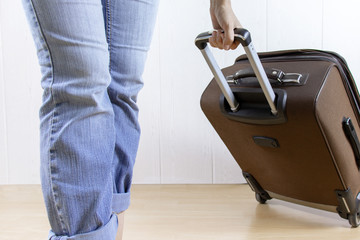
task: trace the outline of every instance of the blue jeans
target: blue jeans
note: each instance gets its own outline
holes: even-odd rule
[[[158,0],[23,0],[24,7],[32,32],[36,47],[42,75],[43,101],[40,111],[41,157],[41,180],[44,198],[51,227],[49,239],[64,239],[108,240],[115,239],[117,228],[117,214],[127,209],[130,201],[130,191],[134,162],[138,146],[140,131],[138,121],[137,94],[144,84],[141,77],[150,43],[156,16]]]

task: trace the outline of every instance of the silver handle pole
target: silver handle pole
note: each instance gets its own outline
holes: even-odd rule
[[[235,97],[225,78],[212,53],[208,46],[205,47],[205,48],[200,51],[203,55],[213,74],[220,88],[224,95],[224,96],[229,104],[232,111],[235,112],[238,110],[239,104],[235,98]]]
[[[251,42],[248,46],[244,47],[247,56],[253,69],[262,89],[269,105],[270,105],[271,111],[273,115],[277,115],[278,112],[274,103],[275,101],[275,94],[271,86],[267,76],[259,58],[256,52],[252,43]]]

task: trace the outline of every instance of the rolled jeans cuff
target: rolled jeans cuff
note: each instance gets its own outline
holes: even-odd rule
[[[66,236],[56,236],[54,232],[50,231],[48,239],[51,240],[108,240],[115,239],[116,237],[118,225],[117,215],[113,214],[107,224],[94,231],[82,234],[78,234],[70,237]]]
[[[118,214],[128,209],[130,205],[130,192],[126,193],[115,193],[113,194],[112,205],[112,210],[113,212]]]

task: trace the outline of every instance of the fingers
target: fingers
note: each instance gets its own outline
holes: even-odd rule
[[[234,50],[239,46],[240,42],[236,41],[234,41],[230,48],[232,50]]]
[[[224,38],[224,34],[221,32],[217,30],[214,30],[212,34],[212,36],[209,40],[210,45],[213,47],[221,49],[224,49],[224,45],[223,42]]]
[[[223,45],[225,50],[229,50],[234,41],[234,35],[233,28],[226,28],[228,29],[224,29],[224,34]]]
[[[212,34],[212,36],[209,40],[210,45],[213,47],[221,49],[228,50],[232,49],[233,50],[237,48],[239,44],[239,42],[238,41],[234,41],[234,35],[233,31],[222,32],[218,30],[214,30]]]

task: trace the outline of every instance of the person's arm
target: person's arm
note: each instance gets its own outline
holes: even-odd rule
[[[233,33],[234,28],[238,28],[242,27],[239,21],[235,15],[232,9],[231,4],[231,0],[210,0],[210,14],[212,22],[214,29],[218,30],[220,31],[214,31],[212,36],[209,40],[210,45],[218,48],[227,50],[231,49],[235,49],[239,44],[238,42],[234,42],[234,31]],[[222,29],[224,32],[223,34],[221,31]]]

